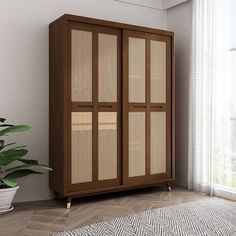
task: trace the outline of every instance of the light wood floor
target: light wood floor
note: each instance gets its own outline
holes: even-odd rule
[[[124,192],[84,198],[73,200],[71,209],[69,210],[65,209],[65,204],[63,200],[56,200],[44,201],[20,204],[15,205],[15,211],[6,214],[0,215],[0,236],[47,236],[53,233],[71,229],[114,218],[154,208],[162,207],[185,202],[193,201],[201,199],[208,198],[206,195],[190,192],[184,189],[176,188],[172,189],[171,193],[162,188],[151,188],[147,189]]]

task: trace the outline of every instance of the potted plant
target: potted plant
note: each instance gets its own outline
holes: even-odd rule
[[[25,125],[14,125],[5,123],[6,119],[0,117],[0,213],[6,212],[12,210],[13,208],[11,205],[16,192],[20,188],[17,184],[17,179],[33,174],[43,174],[40,172],[33,169],[37,168],[39,169],[52,170],[45,164],[41,164],[36,160],[31,160],[23,158],[28,152],[25,146],[15,146],[15,143],[10,143],[6,144],[4,138],[7,134],[18,132],[22,132],[31,128]]]

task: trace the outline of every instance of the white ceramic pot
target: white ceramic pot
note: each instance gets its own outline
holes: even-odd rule
[[[8,188],[0,189],[0,213],[9,212],[7,211],[13,210],[13,207],[11,205],[14,197],[16,193],[19,188],[19,186],[17,186],[13,188]]]

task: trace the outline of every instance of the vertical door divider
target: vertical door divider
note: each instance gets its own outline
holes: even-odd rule
[[[92,37],[92,90],[93,90],[92,94],[93,106],[93,119],[92,130],[93,134],[92,141],[92,180],[96,182],[97,180],[98,182],[98,34],[97,32],[93,32]]]
[[[122,150],[123,146],[122,141],[122,137],[123,133],[122,128],[122,113],[123,115],[122,106],[122,100],[123,102],[122,93],[122,87],[123,83],[122,78],[122,54],[123,56],[122,50],[123,46],[122,37],[122,31],[120,31],[118,36],[117,37],[117,102],[117,151],[117,177],[120,184],[123,184],[123,167],[122,169],[123,163],[123,155]]]
[[[128,38],[127,33],[128,32],[124,31],[122,32],[123,36],[123,52],[122,56],[123,60],[123,68],[122,66],[123,72],[123,79],[122,83],[123,89],[123,93],[122,106],[123,104],[122,113],[122,120],[123,138],[123,161],[122,165],[123,169],[122,184],[126,184],[127,183],[128,175],[129,163],[128,156],[128,141],[129,143],[128,136],[128,121],[129,117],[128,102]]]
[[[150,115],[150,109],[151,111],[150,102],[150,72],[151,68],[150,67],[150,63],[151,57],[150,59],[151,54],[150,49],[150,41],[151,40],[147,39],[145,41],[145,87],[146,105],[146,116],[145,139],[145,149],[146,159],[145,157],[146,163],[146,176],[150,175],[150,148],[151,146],[150,141],[151,143],[150,136],[150,120],[151,122]]]

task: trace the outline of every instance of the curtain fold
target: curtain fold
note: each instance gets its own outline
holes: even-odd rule
[[[236,72],[236,54],[233,49],[236,45],[236,34],[234,29],[236,1],[230,0],[193,0],[192,41],[192,56],[190,82],[189,123],[189,152],[188,175],[188,188],[195,191],[207,192],[213,194],[215,185],[217,184],[229,188],[236,188],[236,168],[233,166],[236,161],[236,126],[234,119],[236,112],[235,80]]]
[[[190,81],[189,126],[189,158],[188,181],[188,186],[190,190],[210,192],[212,188],[212,140],[212,120],[213,82],[212,78],[213,76],[213,70],[214,32],[213,17],[214,1],[210,0],[193,0],[192,38],[192,57]]]

